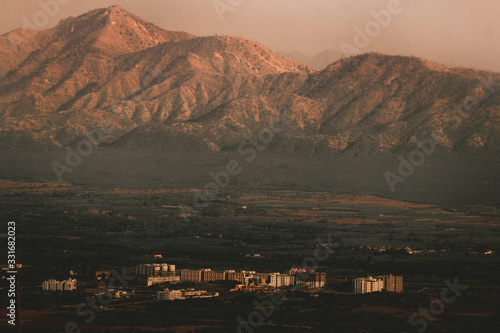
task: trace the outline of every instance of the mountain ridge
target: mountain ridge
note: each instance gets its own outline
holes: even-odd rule
[[[158,136],[169,146],[168,139],[182,137],[215,151],[232,146],[271,124],[276,110],[294,115],[294,120],[278,138],[285,141],[277,145],[293,150],[294,142],[306,142],[311,150],[341,152],[356,146],[368,147],[373,151],[398,149],[430,135],[437,128],[443,130],[446,140],[439,143],[449,149],[475,149],[480,141],[482,147],[494,147],[499,140],[498,113],[500,102],[500,89],[495,89],[472,117],[460,119],[462,126],[457,130],[451,130],[444,114],[483,86],[485,79],[500,82],[500,74],[461,68],[451,68],[420,58],[369,53],[338,60],[320,71],[281,56],[257,42],[240,37],[220,36],[197,37],[186,33],[166,31],[116,6],[94,10],[80,16],[63,20],[53,28],[35,33],[45,38],[20,45],[21,55],[0,68],[3,75],[0,87],[0,134],[4,147],[61,147],[72,143],[96,128],[104,121],[111,124],[115,130],[105,137],[104,144],[121,146],[129,140],[139,146],[152,140],[139,140],[137,134]],[[9,55],[8,33],[0,37],[0,57]]]

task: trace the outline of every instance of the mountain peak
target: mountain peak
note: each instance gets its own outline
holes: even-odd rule
[[[77,40],[86,39],[93,40],[94,45],[104,49],[107,53],[114,54],[118,54],[137,51],[166,42],[193,38],[195,36],[182,32],[166,31],[151,23],[146,21],[117,5],[115,5],[105,8],[96,9],[76,17],[71,17],[60,22],[56,27],[56,36],[60,39],[70,39]]]
[[[67,26],[84,28],[96,30],[109,25],[115,25],[119,23],[135,26],[139,24],[142,25],[154,25],[133,14],[118,5],[114,5],[109,7],[96,9],[75,17],[69,17],[68,19],[62,20],[57,27],[67,27]]]
[[[108,7],[107,6],[106,11],[127,11],[125,10],[121,7],[122,6],[117,5],[113,5]]]
[[[130,17],[137,21],[142,21],[144,20],[135,15],[129,12],[120,6],[118,5],[114,5],[104,9],[104,14],[103,12],[102,16],[112,20],[113,19],[119,19],[125,17]]]

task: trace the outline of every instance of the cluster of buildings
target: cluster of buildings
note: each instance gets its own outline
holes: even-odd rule
[[[209,293],[205,290],[196,290],[193,288],[189,289],[173,290],[167,288],[162,291],[158,291],[155,298],[159,301],[170,300],[182,299],[193,298],[210,298],[219,296],[218,292]]]
[[[68,279],[63,281],[59,281],[51,279],[50,280],[44,281],[42,284],[42,289],[45,291],[71,291],[76,290],[77,283],[77,279]]]
[[[326,274],[304,269],[291,269],[287,274],[277,273],[258,273],[254,271],[243,271],[237,272],[233,270],[216,271],[209,269],[182,269],[178,272],[175,271],[175,266],[166,264],[145,264],[136,266],[136,273],[141,283],[150,286],[154,284],[159,284],[167,282],[193,282],[197,283],[202,282],[221,281],[226,280],[239,282],[245,285],[253,284],[254,285],[265,285],[276,288],[291,286],[297,286],[309,288],[320,288],[324,286],[326,282]]]
[[[315,272],[314,270],[296,269],[294,268],[289,271],[288,274],[274,273],[269,274],[268,284],[273,287],[277,288],[289,286],[297,286],[307,288],[321,288],[325,286],[326,280],[326,273]]]
[[[136,274],[138,277],[140,283],[149,286],[156,284],[160,284],[168,282],[180,282],[180,276],[176,274],[175,265],[166,264],[165,262],[160,264],[144,264],[136,266]]]
[[[141,276],[151,276],[155,277],[166,276],[174,276],[176,270],[175,265],[164,263],[157,263],[153,264],[142,264],[136,266],[136,275]]]
[[[357,294],[361,294],[384,291],[391,292],[399,293],[403,291],[403,277],[391,275],[387,275],[375,277],[370,276],[363,278],[357,278],[352,281],[352,286],[353,292]]]

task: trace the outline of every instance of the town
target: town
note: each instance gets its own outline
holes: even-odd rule
[[[220,198],[210,207],[189,216],[189,223],[180,214],[179,207],[188,203],[193,193],[173,191],[162,199],[154,192],[146,194],[132,192],[103,194],[79,190],[18,194],[3,199],[6,204],[27,197],[38,215],[18,226],[21,232],[18,271],[22,289],[18,297],[23,310],[21,318],[30,333],[30,325],[48,327],[47,332],[62,332],[71,317],[82,331],[108,333],[123,327],[136,327],[136,332],[146,332],[169,326],[168,332],[230,332],[261,315],[266,318],[258,331],[269,332],[277,325],[293,332],[301,332],[317,325],[320,313],[323,333],[333,324],[342,332],[360,332],[359,320],[366,320],[361,328],[377,327],[376,332],[389,331],[391,326],[412,332],[408,319],[413,312],[439,298],[448,281],[469,287],[461,292],[438,320],[448,327],[472,327],[459,321],[462,312],[475,319],[475,309],[487,308],[495,312],[497,289],[488,286],[498,267],[498,233],[493,231],[498,222],[490,208],[474,208],[464,211],[370,197],[355,197],[303,192],[267,192],[263,195],[229,190],[226,196]],[[69,204],[84,207],[57,215],[56,211]],[[260,303],[275,308],[272,317],[260,312]],[[2,268],[2,280],[8,277],[7,268]],[[316,263],[310,261],[319,250]],[[454,299],[448,291],[445,301]]]
[[[190,298],[208,298],[220,296],[218,292],[210,292],[193,288],[183,289],[171,289],[182,282],[197,283],[203,283],[229,281],[236,283],[230,292],[241,291],[241,292],[270,291],[282,288],[296,288],[319,289],[325,287],[326,281],[326,273],[302,268],[293,268],[285,273],[274,272],[268,273],[262,273],[244,270],[237,272],[233,270],[216,271],[209,268],[201,269],[183,269],[176,271],[176,265],[164,263],[139,264],[135,268],[137,282],[136,288],[129,291],[119,288],[109,288],[105,292],[101,290],[97,293],[99,297],[110,291],[114,298],[128,298],[132,295],[136,295],[154,285],[160,285],[165,288],[158,291],[151,298],[158,301],[171,300],[180,300]],[[351,293],[360,294],[385,291],[399,293],[403,292],[403,277],[390,274],[376,277],[356,278],[351,281]],[[72,278],[62,281],[52,279],[42,282],[43,291],[52,292],[73,291],[77,290],[77,280]]]

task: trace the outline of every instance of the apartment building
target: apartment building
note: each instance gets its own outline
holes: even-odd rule
[[[178,276],[153,276],[139,277],[139,283],[143,285],[150,286],[156,284],[160,284],[168,282],[179,282],[181,281],[181,277],[177,275]]]
[[[225,271],[226,276],[226,280],[242,282],[244,282],[244,274],[240,272],[230,271]]]
[[[182,271],[181,269],[180,279],[181,281],[200,282],[202,281],[202,270],[195,270],[183,269]]]
[[[366,293],[379,292],[383,290],[384,283],[382,279],[374,278],[370,276],[369,276],[365,278],[358,278],[353,280],[353,292],[357,294],[362,294]]]
[[[168,288],[162,291],[158,291],[156,295],[156,299],[159,301],[168,300],[185,299],[185,297],[183,295],[181,290],[169,290]]]
[[[388,292],[393,292],[398,293],[403,292],[403,276],[395,276],[391,274],[390,275],[386,275],[378,277],[379,278],[383,280],[383,289]]]
[[[271,273],[269,277],[269,285],[275,288],[285,287],[287,286],[291,286],[295,284],[295,276],[287,274],[273,273]]]
[[[321,288],[325,286],[326,282],[326,273],[322,272],[321,273],[317,272],[310,272],[306,273],[302,273],[297,275],[295,275],[295,284],[301,287],[310,288]]]
[[[205,269],[203,270],[202,271],[202,281],[206,282],[211,281],[216,281],[225,280],[225,272],[213,271],[209,269]]]
[[[366,293],[382,291],[394,292],[399,293],[403,291],[403,277],[390,274],[390,275],[379,276],[374,278],[370,276],[366,278],[360,278],[352,280],[352,285],[354,293]]]
[[[155,263],[157,264],[147,264],[137,265],[136,268],[136,275],[139,276],[171,276],[175,275],[175,265],[171,265],[164,263],[160,263],[162,264]]]
[[[295,284],[301,287],[312,288],[323,288],[326,283],[326,273],[322,272],[317,272],[314,270],[310,270],[294,268],[289,271],[289,274],[295,276]]]
[[[50,280],[44,281],[42,284],[42,289],[45,291],[71,291],[76,290],[77,283],[77,279],[68,279],[63,281],[59,281],[51,279]]]

